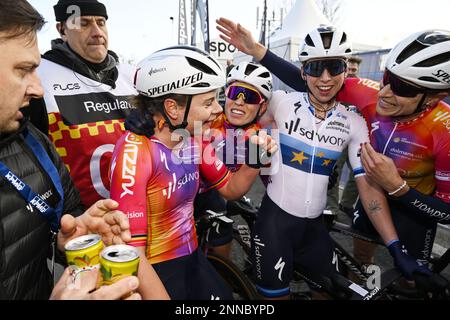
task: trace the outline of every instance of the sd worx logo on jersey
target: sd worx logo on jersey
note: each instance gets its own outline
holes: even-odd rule
[[[297,118],[296,122],[290,120],[290,123],[286,122],[285,125],[286,129],[289,130],[288,134],[291,135],[295,132],[301,136],[311,141],[317,140],[318,142],[335,146],[341,146],[345,143],[345,139],[330,135],[322,135],[318,133],[314,130],[308,130],[301,126],[299,126],[300,122],[300,118]]]

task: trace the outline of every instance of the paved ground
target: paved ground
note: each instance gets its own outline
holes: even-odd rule
[[[445,249],[450,247],[450,229],[445,227],[439,227],[438,230],[433,251],[442,255]],[[392,260],[387,250],[383,247],[379,247],[376,252],[376,256],[375,257],[376,263],[380,265],[383,271],[393,266],[392,264]],[[265,189],[259,178],[247,195],[256,203],[260,203],[264,194]],[[353,244],[352,239],[346,236],[340,235],[331,235],[336,238],[341,245],[351,253],[353,249]],[[351,223],[350,219],[344,214],[338,216],[338,220],[349,224]],[[443,273],[450,280],[450,266],[447,266]],[[294,190],[291,192],[295,192]]]

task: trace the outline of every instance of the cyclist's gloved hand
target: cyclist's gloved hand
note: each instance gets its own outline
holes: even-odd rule
[[[256,132],[258,133],[246,140],[246,164],[250,167],[257,169],[259,169],[269,164],[271,160],[273,153],[277,151],[278,148],[274,140],[264,131],[262,130]]]
[[[137,109],[133,109],[130,113],[125,120],[125,129],[130,131],[138,135],[142,135],[146,136],[150,138],[154,133],[155,123],[153,119],[153,115],[146,112],[142,112]]]
[[[393,257],[395,266],[400,269],[404,276],[409,280],[413,279],[412,275],[415,273],[419,273],[431,277],[432,273],[426,266],[419,263],[412,257],[408,254],[406,249],[399,240],[395,240],[390,243],[387,247],[392,257]]]

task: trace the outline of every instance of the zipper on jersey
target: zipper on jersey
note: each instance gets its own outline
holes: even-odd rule
[[[389,138],[387,140],[385,145],[383,149],[383,154],[385,155],[386,150],[388,145],[389,145],[390,141],[392,138],[393,134],[394,134],[396,129],[398,125],[398,124],[396,121],[394,127],[391,132]]]

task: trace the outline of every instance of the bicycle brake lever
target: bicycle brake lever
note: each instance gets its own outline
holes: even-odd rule
[[[214,219],[218,219],[228,224],[232,224],[234,221],[226,216],[225,212],[219,212],[217,213],[211,210],[206,210],[206,211],[208,214],[207,219],[209,220]]]

